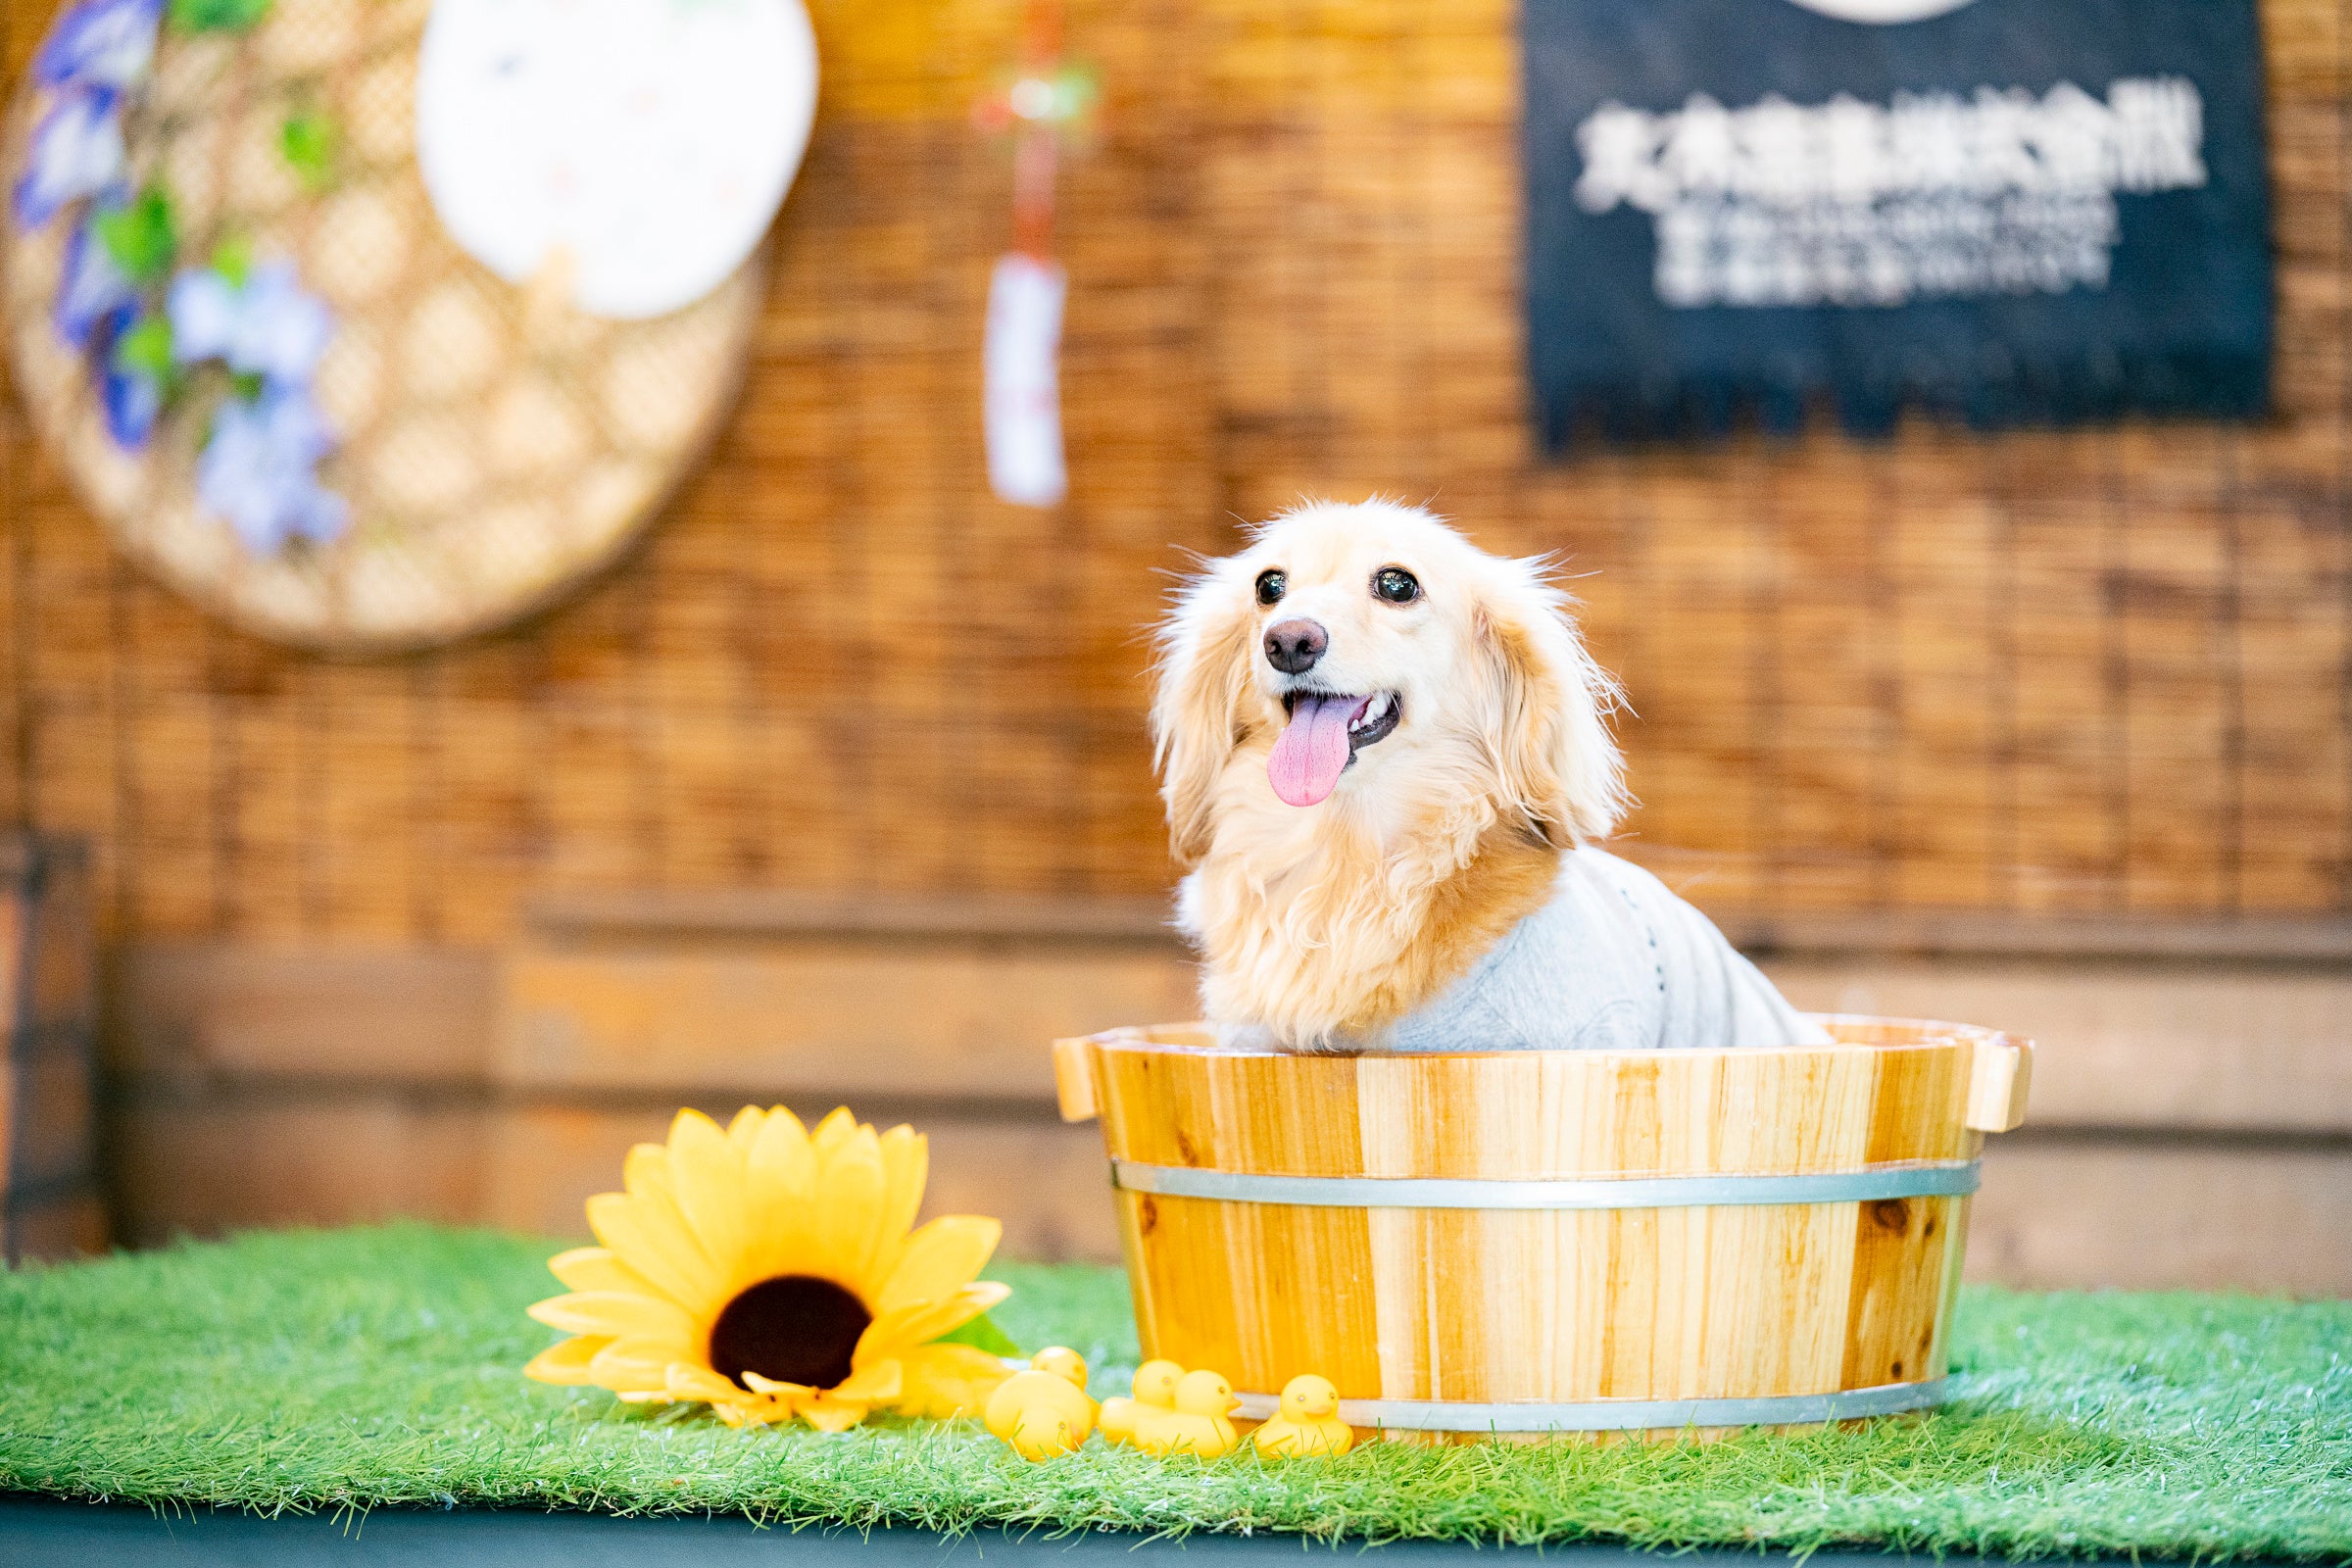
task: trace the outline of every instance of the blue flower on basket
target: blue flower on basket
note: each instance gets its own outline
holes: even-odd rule
[[[116,109],[118,94],[111,88],[85,85],[69,91],[48,111],[34,129],[25,169],[14,190],[14,216],[19,227],[30,229],[44,224],[62,208],[73,201],[103,192],[122,178],[126,157],[123,135]]]
[[[333,317],[321,300],[301,289],[292,264],[278,263],[255,269],[241,280],[216,270],[183,271],[172,284],[167,307],[173,333],[175,358],[183,365],[218,359],[239,373],[258,375],[274,388],[306,385],[333,331]]]
[[[83,84],[114,88],[126,87],[145,77],[155,53],[164,0],[83,0],[59,19],[32,62],[34,79],[45,88]]]
[[[120,447],[134,450],[144,445],[161,415],[166,395],[165,382],[144,368],[118,355],[111,356],[102,385],[102,404],[109,433]]]
[[[104,322],[100,339],[105,369],[101,383],[102,405],[110,434],[119,446],[133,450],[145,444],[172,392],[175,379],[169,321],[157,314],[141,315],[136,305]]]
[[[74,350],[86,350],[105,325],[108,335],[125,323],[139,301],[139,286],[122,268],[99,236],[92,221],[93,214],[76,226],[68,243],[52,319],[61,338]]]
[[[306,390],[271,387],[251,403],[233,397],[221,403],[196,469],[198,495],[205,508],[228,521],[248,550],[258,556],[271,555],[295,537],[322,544],[339,536],[349,524],[349,503],[318,482],[315,466],[334,448],[334,437]]]

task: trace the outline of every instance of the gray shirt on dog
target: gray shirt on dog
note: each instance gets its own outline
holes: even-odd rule
[[[1796,1012],[1757,969],[1733,949],[1706,915],[1668,890],[1653,874],[1601,851],[1588,848],[1565,855],[1551,903],[1522,920],[1468,973],[1429,1004],[1357,1049],[1397,1054],[1503,1050],[1623,1050],[1828,1044],[1828,1035]]]

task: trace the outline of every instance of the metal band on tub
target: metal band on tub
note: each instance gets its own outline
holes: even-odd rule
[[[1774,1425],[1806,1425],[1900,1413],[1938,1404],[1948,1396],[1950,1378],[1810,1395],[1746,1397],[1665,1399],[1611,1399],[1558,1403],[1481,1402],[1396,1399],[1341,1399],[1338,1418],[1356,1428],[1479,1433],[1632,1431]],[[1251,1420],[1269,1420],[1279,1411],[1277,1395],[1238,1393],[1239,1415]]]
[[[1979,1186],[1979,1163],[1974,1160],[1929,1162],[1809,1174],[1520,1180],[1457,1178],[1308,1177],[1176,1167],[1113,1159],[1111,1163],[1113,1186],[1141,1194],[1233,1201],[1314,1206],[1488,1209],[1623,1209],[1696,1206],[1828,1203],[1973,1194]]]

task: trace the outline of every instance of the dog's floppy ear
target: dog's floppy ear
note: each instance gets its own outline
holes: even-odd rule
[[[1212,800],[1215,783],[1241,737],[1241,713],[1253,648],[1251,600],[1233,578],[1230,563],[1217,563],[1188,585],[1158,634],[1161,652],[1152,715],[1155,764],[1160,772],[1173,853],[1180,864],[1191,865],[1206,852],[1212,832]]]
[[[1563,849],[1605,838],[1626,808],[1620,754],[1604,718],[1618,698],[1615,683],[1591,658],[1566,615],[1564,597],[1544,584],[1535,564],[1511,561],[1481,595],[1474,612],[1478,639],[1488,658],[1491,685],[1483,726],[1503,795],[1548,842]]]

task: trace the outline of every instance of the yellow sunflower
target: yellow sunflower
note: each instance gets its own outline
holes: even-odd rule
[[[826,1432],[857,1426],[876,1406],[931,1417],[977,1409],[1006,1371],[997,1357],[970,1346],[935,1343],[1005,1298],[1007,1286],[973,1280],[1002,1236],[997,1219],[947,1215],[909,1233],[928,1176],[926,1140],[905,1125],[881,1134],[838,1108],[809,1131],[786,1109],[746,1107],[726,1129],[692,1109],[677,1114],[665,1146],[637,1145],[624,1162],[624,1192],[590,1199],[587,1218],[602,1244],[555,1256],[549,1267],[572,1292],[532,1305],[533,1318],[575,1335],[538,1355],[524,1371],[544,1383],[600,1385],[632,1401],[707,1401],[729,1425],[803,1420]]]

